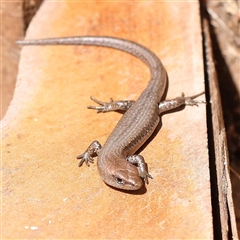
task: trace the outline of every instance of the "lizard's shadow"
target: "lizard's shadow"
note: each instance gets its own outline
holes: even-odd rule
[[[133,195],[142,195],[146,193],[147,192],[147,188],[146,187],[144,183],[143,185],[140,189],[136,190],[127,190],[116,188],[106,184],[107,186],[117,191]]]

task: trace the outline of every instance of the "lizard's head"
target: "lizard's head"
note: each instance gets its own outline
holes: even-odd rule
[[[119,160],[114,161],[114,165],[112,162],[111,165],[105,165],[102,169],[101,164],[98,164],[98,169],[100,174],[102,178],[105,183],[111,186],[119,189],[130,190],[137,190],[141,188],[143,184],[143,181],[139,175],[139,172],[137,167],[129,162],[128,161],[119,159]]]

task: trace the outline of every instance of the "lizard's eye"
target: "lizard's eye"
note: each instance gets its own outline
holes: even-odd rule
[[[120,185],[123,185],[124,184],[124,180],[120,178],[116,177],[115,178],[115,182]]]

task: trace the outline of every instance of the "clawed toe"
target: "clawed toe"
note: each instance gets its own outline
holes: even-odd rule
[[[94,159],[92,158],[88,152],[84,152],[84,153],[76,157],[77,159],[81,159],[81,160],[78,165],[80,168],[84,162],[85,162],[88,167],[90,166],[89,162],[92,163],[94,163]]]

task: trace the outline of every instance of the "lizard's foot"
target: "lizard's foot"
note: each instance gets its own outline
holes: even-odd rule
[[[91,165],[88,163],[94,163],[94,158],[93,160],[94,155],[97,156],[102,147],[100,143],[99,142],[95,140],[96,141],[93,141],[84,153],[79,155],[75,158],[80,159],[82,160],[80,161],[78,166],[81,167],[84,162],[85,162],[88,167]]]
[[[91,165],[88,163],[94,163],[94,161],[93,157],[91,157],[90,153],[87,151],[84,152],[84,153],[76,157],[77,159],[81,159],[81,160],[78,165],[80,168],[84,162],[85,162],[88,167]]]
[[[205,93],[203,92],[189,97],[185,97],[183,92],[181,97],[184,98],[185,102],[185,105],[193,106],[195,106],[193,105],[198,106],[199,103],[205,103],[203,104],[207,103],[203,100],[194,100],[194,99],[203,94]]]

